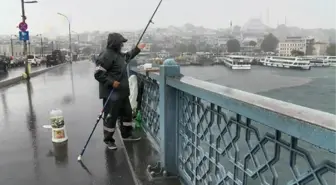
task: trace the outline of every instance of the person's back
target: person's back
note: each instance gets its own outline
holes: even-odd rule
[[[136,48],[131,51],[132,52],[126,53],[121,53],[121,49],[123,45],[123,43],[127,41],[123,36],[117,33],[113,33],[108,35],[107,47],[103,53],[98,57],[97,61],[98,69],[102,68],[106,70],[105,75],[109,77],[104,80],[100,81],[99,94],[100,99],[107,98],[109,94],[112,89],[112,84],[116,81],[120,82],[119,87],[114,90],[118,96],[123,96],[121,97],[129,96],[129,85],[128,81],[127,76],[126,66],[130,59],[134,58],[140,51],[140,49]],[[95,75],[96,79],[99,78],[98,75]]]

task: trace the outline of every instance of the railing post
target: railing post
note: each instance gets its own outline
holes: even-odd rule
[[[167,59],[160,67],[159,89],[160,93],[160,99],[159,103],[160,113],[160,134],[161,138],[160,143],[161,163],[163,168],[165,168],[168,172],[173,174],[177,174],[177,125],[178,117],[177,101],[178,91],[174,88],[166,85],[166,81],[167,77],[181,76],[180,70],[180,66],[172,59]]]

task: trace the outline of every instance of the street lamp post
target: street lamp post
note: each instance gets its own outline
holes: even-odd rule
[[[77,39],[78,45],[80,41],[79,37],[79,33],[78,33],[74,31],[71,31],[76,34],[77,34]]]
[[[28,45],[28,52],[30,56],[31,53],[31,44],[29,40]]]
[[[40,36],[41,48],[40,53],[42,58],[43,54],[43,39],[42,34],[38,34],[35,36]]]
[[[56,13],[61,16],[62,16],[67,19],[69,26],[68,30],[69,32],[69,45],[70,59],[70,63],[72,63],[72,56],[71,41],[71,24],[69,18],[65,15],[61,13]]]
[[[17,35],[12,35],[10,36],[11,46],[11,53],[12,57],[14,57],[14,53],[13,40],[13,36],[17,37]]]
[[[25,73],[27,76],[27,80],[30,80],[30,76],[28,68],[28,64],[27,51],[27,41],[25,40],[23,41],[24,45],[23,50],[23,54],[25,58]],[[31,3],[36,3],[39,1],[27,1],[21,0],[21,4],[22,16],[22,22],[25,22],[26,20],[25,12],[25,8],[24,4],[26,3],[33,4]]]
[[[79,53],[79,46],[80,48],[79,43],[80,45],[79,33],[78,33],[74,31],[71,31],[76,34],[77,34],[77,39],[78,45],[77,43],[78,47],[77,53],[78,51]]]

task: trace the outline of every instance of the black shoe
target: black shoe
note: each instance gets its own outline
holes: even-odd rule
[[[123,140],[126,141],[137,141],[141,140],[141,137],[136,136],[132,135],[128,137],[123,137]]]
[[[115,150],[117,149],[117,147],[115,143],[113,142],[107,142],[106,144],[108,149]]]

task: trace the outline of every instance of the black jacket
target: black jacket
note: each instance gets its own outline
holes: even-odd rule
[[[117,52],[114,48],[119,47],[122,43],[127,41],[123,36],[117,33],[112,33],[114,34],[109,34],[108,38],[107,47],[105,51],[101,53],[97,60],[98,65],[96,69],[94,77],[99,83],[99,99],[107,98],[113,88],[113,81],[119,81],[120,83],[119,88],[115,89],[112,98],[116,99],[130,96],[130,92],[126,67],[127,63],[137,55],[141,51],[137,47],[126,53]]]

